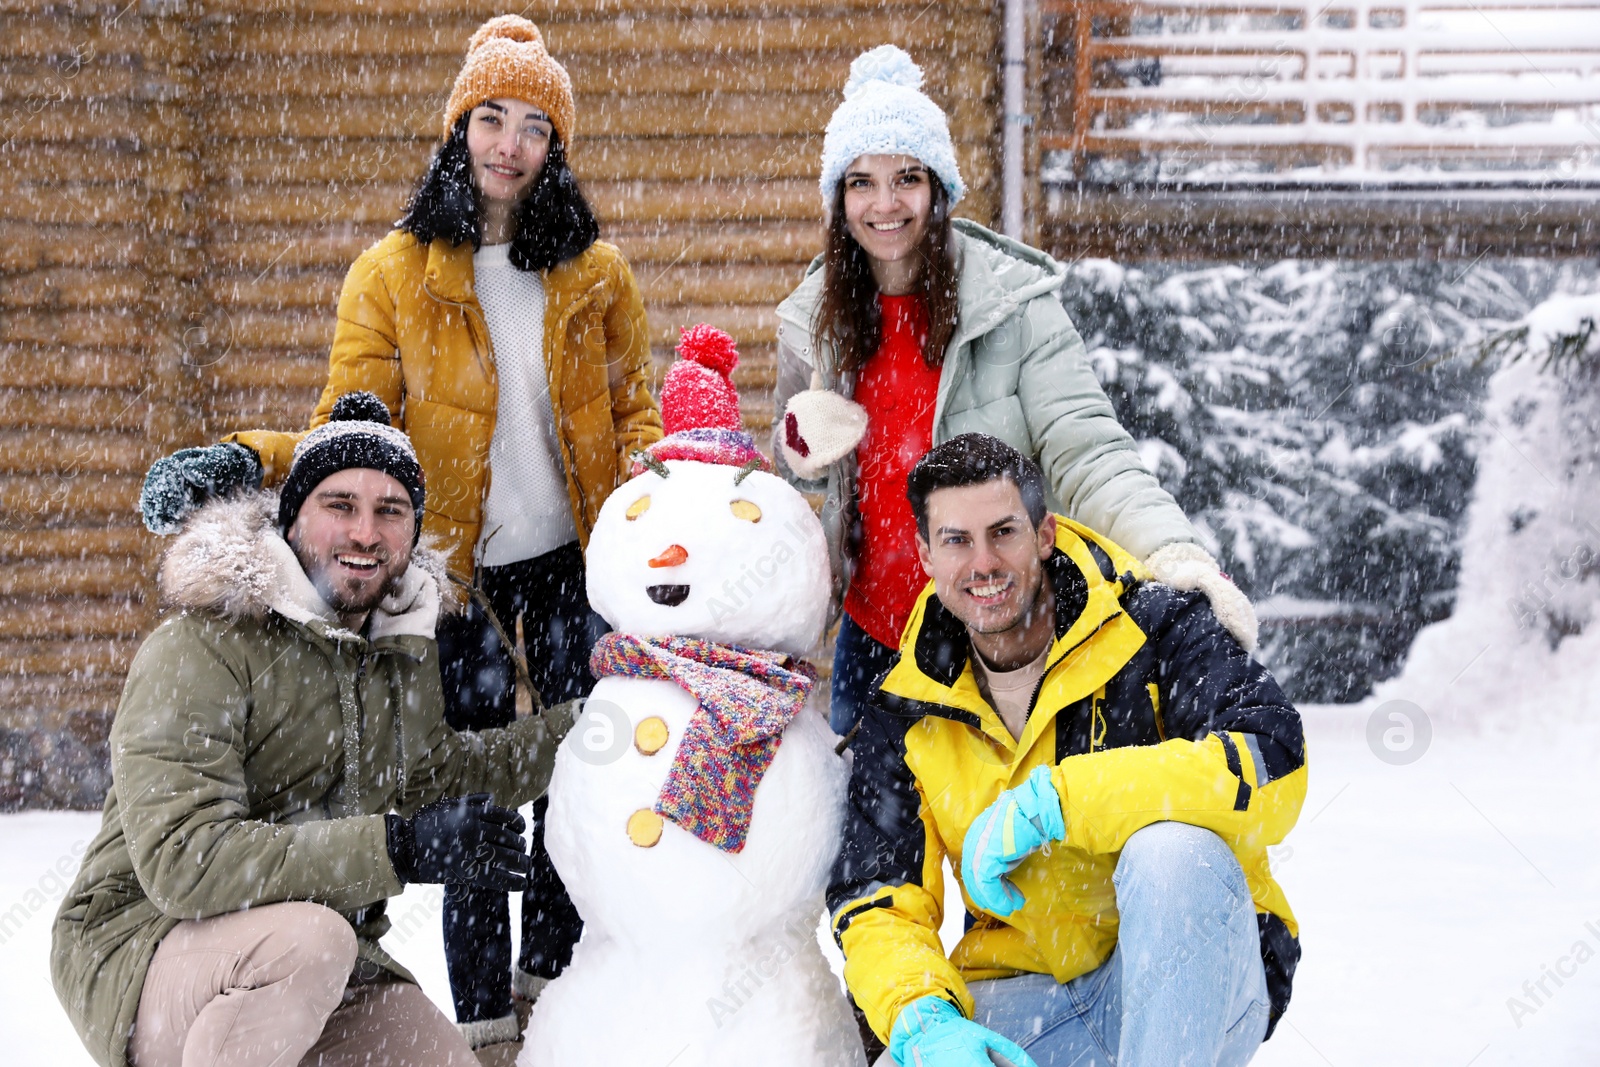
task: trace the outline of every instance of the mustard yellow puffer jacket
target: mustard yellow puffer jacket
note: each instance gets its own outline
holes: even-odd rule
[[[398,229],[363,253],[349,270],[340,297],[328,381],[310,423],[313,428],[326,422],[338,397],[352,390],[370,390],[386,403],[396,424],[411,436],[424,472],[427,494],[424,527],[457,575],[471,577],[489,480],[488,456],[498,408],[495,356],[473,284],[472,246],[436,240],[426,246]],[[628,476],[629,454],[661,438],[660,416],[648,387],[650,344],[641,297],[628,264],[616,247],[598,241],[586,251],[544,272],[546,369],[573,518],[584,546],[604,499]],[[252,430],[225,438],[253,449],[263,462],[265,486],[277,485],[286,475],[300,434]]]

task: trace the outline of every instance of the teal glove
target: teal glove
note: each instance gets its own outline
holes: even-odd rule
[[[912,1002],[901,1010],[891,1031],[889,1049],[892,1058],[900,1067],[1036,1067],[1034,1060],[1015,1042],[964,1017],[957,1008],[942,998],[930,995]]]
[[[1004,792],[974,820],[964,839],[961,870],[966,895],[980,908],[1001,917],[1007,917],[1024,903],[1024,897],[1005,876],[1029,855],[1048,842],[1065,840],[1066,829],[1061,802],[1052,782],[1050,766],[1042,766],[1034,770],[1020,787]]]
[[[154,534],[175,533],[189,513],[211,500],[245,488],[260,488],[264,472],[255,451],[232,442],[209,446],[184,449],[155,461],[149,469],[141,492],[140,509],[145,526]]]

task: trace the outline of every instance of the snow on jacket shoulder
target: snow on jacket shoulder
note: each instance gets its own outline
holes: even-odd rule
[[[364,960],[409,978],[377,945],[388,924],[382,905],[402,888],[387,855],[384,813],[408,813],[437,798],[486,790],[511,807],[536,797],[548,785],[556,745],[570,724],[570,706],[502,729],[461,736],[445,727],[434,634],[444,562],[436,553],[420,548],[397,591],[373,611],[364,636],[342,629],[275,528],[277,497],[266,493],[210,505],[193,515],[164,558],[159,583],[165,601],[176,609],[141,646],[129,673],[110,736],[113,780],[100,829],[55,919],[51,967],[57,994],[97,1062],[121,1067],[150,958],[161,938],[179,922],[282,901],[313,901],[343,912],[356,931]]]
[[[1055,553],[1046,566],[1056,597],[1055,642],[1021,737],[1015,739],[978,690],[964,626],[927,590],[911,616],[898,657],[856,736],[843,843],[827,894],[833,929],[846,958],[845,979],[876,1033],[885,1037],[902,1007],[923,995],[941,996],[971,1014],[966,982],[1033,972],[1066,982],[1104,964],[1115,947],[1118,926],[1113,876],[1122,845],[1140,828],[1169,818],[1207,828],[1221,836],[1240,861],[1255,902],[1273,1023],[1286,1008],[1299,951],[1297,923],[1269,867],[1267,848],[1290,832],[1304,800],[1307,772],[1300,718],[1271,677],[1218,623],[1202,593],[1181,593],[1148,580],[1139,563],[1115,543],[1060,519]],[[1068,831],[1066,843],[1030,856],[1010,874],[1027,902],[1004,921],[964,902],[974,921],[948,960],[938,938],[944,911],[942,861],[947,855],[959,878],[962,845],[971,824],[999,795],[1047,764],[1063,804]]]
[[[1143,465],[1131,437],[1120,424],[1086,357],[1084,344],[1057,296],[1066,279],[1065,267],[1047,255],[961,218],[952,222],[960,268],[958,323],[942,364],[934,418],[933,444],[937,445],[965,432],[981,432],[999,438],[1040,462],[1053,509],[1104,533],[1142,559],[1168,543],[1201,541],[1179,507]],[[782,413],[793,394],[811,387],[814,372],[824,387],[851,397],[855,383],[836,368],[832,350],[817,350],[812,333],[822,294],[822,257],[816,258],[799,286],[779,306],[779,343],[774,435],[782,433]],[[823,516],[837,577],[846,575],[842,552],[854,494],[855,455],[833,466],[826,478],[807,483],[785,467],[776,435],[771,450],[783,475],[804,492],[826,493]]]
[[[351,265],[341,293],[326,386],[310,422],[313,428],[328,420],[336,400],[347,391],[365,389],[378,395],[414,443],[428,486],[424,531],[436,537],[455,574],[470,578],[487,494],[490,446],[498,413],[498,378],[486,321],[475,291],[471,245],[436,240],[427,246],[398,229],[367,250]],[[626,259],[613,245],[596,241],[590,248],[544,272],[546,363],[559,449],[575,524],[584,545],[605,498],[628,477],[631,454],[661,437],[660,415],[649,391],[650,343],[642,298]],[[224,438],[251,448],[261,457],[266,485],[276,485],[287,473],[294,446],[303,434],[251,430]]]

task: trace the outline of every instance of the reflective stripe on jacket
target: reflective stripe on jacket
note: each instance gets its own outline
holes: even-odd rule
[[[1297,923],[1270,870],[1266,849],[1290,832],[1304,799],[1307,773],[1301,720],[1270,675],[1220,626],[1202,593],[1181,593],[1149,580],[1130,553],[1076,524],[1058,518],[1056,552],[1045,565],[1056,599],[1055,640],[1020,740],[1014,738],[977,688],[964,626],[926,589],[903,635],[900,654],[857,732],[843,843],[827,898],[833,929],[846,958],[845,980],[874,1030],[885,1039],[901,1007],[924,995],[941,995],[971,1015],[966,982],[1033,972],[1067,982],[1105,963],[1116,945],[1118,918],[1112,878],[1120,850],[1132,833],[1156,821],[1175,820],[1211,829],[1238,857],[1255,901],[1274,1024],[1286,1006],[1299,951]],[[1027,902],[1006,920],[980,911],[962,893],[972,924],[948,960],[938,937],[944,910],[942,861],[947,855],[959,878],[962,846],[969,826],[997,797],[1047,763],[1063,803],[1068,839],[1025,859],[1010,875]]]

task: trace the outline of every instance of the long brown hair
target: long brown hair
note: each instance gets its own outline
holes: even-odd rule
[[[845,183],[842,178],[836,189],[827,228],[822,299],[814,327],[814,344],[819,352],[830,342],[836,350],[836,371],[847,374],[857,373],[881,345],[881,316],[877,298],[878,290],[867,254],[849,232],[844,209]],[[922,260],[922,280],[930,324],[922,352],[927,367],[939,368],[958,321],[958,271],[949,213],[949,196],[941,181],[930,173],[931,207],[927,227],[915,254]]]

